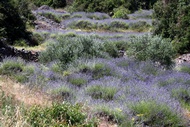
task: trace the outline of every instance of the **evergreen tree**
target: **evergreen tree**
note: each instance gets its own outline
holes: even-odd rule
[[[14,1],[8,0],[1,0],[0,3],[0,39],[4,38],[4,39],[8,40],[6,42],[11,45],[15,43],[15,41],[21,39],[21,38],[27,40],[29,45],[34,45],[37,43],[34,41],[32,41],[32,34],[26,30],[26,21],[25,23],[19,14],[18,8],[14,7],[13,2]]]
[[[154,12],[155,12],[154,16],[156,20],[155,25],[154,34],[159,34],[166,38],[171,38],[173,41],[173,45],[176,50],[180,53],[182,53],[189,52],[190,48],[190,1],[188,0],[161,0],[157,2],[154,7]]]

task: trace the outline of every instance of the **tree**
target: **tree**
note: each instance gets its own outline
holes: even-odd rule
[[[1,0],[0,3],[0,39],[5,38],[7,43],[12,45],[13,44],[14,44],[16,40],[23,39],[27,40],[28,44],[32,45],[36,45],[37,43],[33,40],[32,39],[32,34],[26,30],[26,24],[19,14],[18,8],[16,8],[13,4],[11,0]]]
[[[171,38],[173,41],[173,45],[176,50],[180,53],[184,53],[189,51],[190,49],[190,1],[188,0],[161,0],[157,2],[154,7],[154,12],[155,12],[154,16],[156,20],[155,25],[154,34],[158,34],[164,37],[165,38]]]

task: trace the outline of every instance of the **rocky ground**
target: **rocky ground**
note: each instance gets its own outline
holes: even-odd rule
[[[190,53],[186,53],[188,54],[184,54],[179,56],[175,59],[176,64],[178,65],[184,63],[190,63]]]

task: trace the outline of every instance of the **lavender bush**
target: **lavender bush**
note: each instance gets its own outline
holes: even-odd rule
[[[67,101],[73,103],[82,103],[95,109],[91,114],[103,114],[108,116],[121,125],[125,125],[129,123],[134,126],[142,125],[157,126],[162,126],[162,124],[176,126],[183,124],[178,120],[183,118],[183,106],[188,108],[189,98],[189,83],[190,76],[188,73],[184,73],[174,70],[165,70],[162,68],[155,65],[154,62],[149,61],[145,62],[138,61],[130,58],[102,59],[94,58],[96,59],[79,59],[69,65],[67,69],[61,72],[51,71],[52,64],[45,65],[24,63],[24,71],[19,72],[21,76],[28,72],[28,80],[26,80],[25,84],[30,84],[30,86],[37,87],[50,94],[56,99],[60,101]],[[97,78],[93,77],[94,74],[101,75]],[[110,110],[103,110],[105,106]],[[103,109],[97,107],[101,104]],[[126,121],[122,116],[128,117]],[[163,85],[161,83],[163,82],[167,82]],[[109,68],[107,72],[105,68]],[[151,108],[149,104],[153,105]],[[164,119],[160,119],[162,116]]]

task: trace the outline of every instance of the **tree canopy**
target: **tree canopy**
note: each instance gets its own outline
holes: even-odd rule
[[[31,40],[32,36],[32,34],[26,30],[26,25],[27,19],[24,20],[25,15],[30,14],[28,13],[24,14],[24,12],[21,8],[19,13],[19,8],[14,5],[14,1],[10,0],[1,0],[0,3],[0,39],[6,39],[6,42],[9,44],[14,44],[16,40],[23,39],[27,40],[28,44],[33,45],[35,45],[35,41],[33,41]],[[26,5],[25,7],[22,8],[26,8]],[[22,11],[23,13],[20,12]]]
[[[180,53],[189,52],[190,48],[190,1],[188,0],[174,0],[170,1],[166,0],[161,0],[157,2],[154,7],[154,12],[155,12],[154,16],[156,20],[154,30],[154,34],[159,34],[166,38],[171,38],[173,41],[174,48]]]

